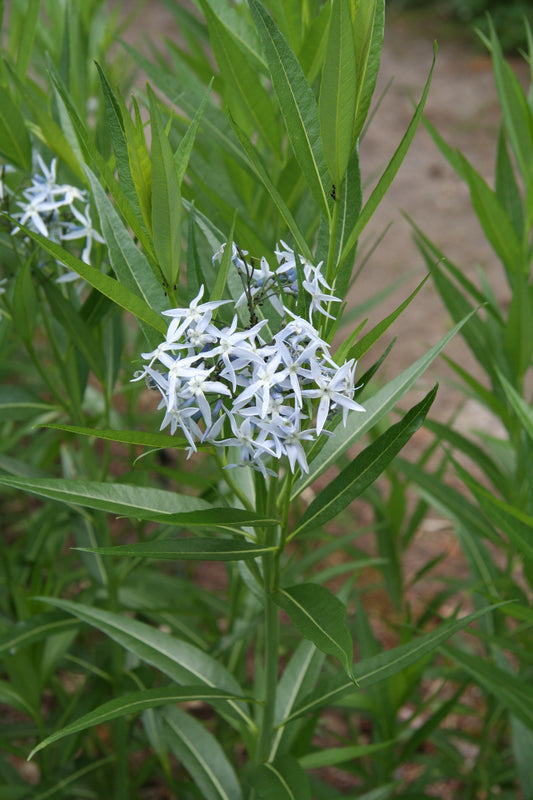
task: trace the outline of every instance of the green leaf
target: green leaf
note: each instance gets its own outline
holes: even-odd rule
[[[291,538],[317,527],[332,519],[376,480],[422,424],[436,396],[436,386],[422,401],[411,409],[400,422],[393,425],[364,450],[323,489],[318,494],[306,510],[297,527],[291,534]]]
[[[464,526],[472,533],[495,543],[501,544],[501,538],[489,521],[484,519],[474,504],[468,501],[461,492],[443,483],[440,477],[429,473],[420,467],[399,457],[396,464],[397,468],[410,480],[416,484],[421,494],[430,504],[447,518],[453,520],[456,524]]]
[[[391,747],[394,741],[386,741],[366,745],[362,744],[340,747],[328,748],[312,752],[298,759],[300,766],[307,770],[333,766],[374,754],[386,748]]]
[[[398,308],[376,325],[355,344],[349,349],[347,353],[342,355],[342,360],[354,358],[357,360],[367,353],[389,327],[400,315],[416,296],[425,283],[429,276],[426,276],[418,285],[405,301],[402,302]],[[342,344],[340,349],[342,353]]]
[[[78,550],[114,556],[125,556],[156,559],[173,560],[236,561],[251,559],[259,557],[275,550],[275,548],[255,545],[239,539],[203,538],[182,538],[167,540],[148,541],[134,544],[111,547],[85,548],[74,548]]]
[[[443,646],[442,651],[468,673],[476,683],[494,696],[498,703],[502,705],[512,714],[531,730],[533,730],[533,698],[530,682],[506,670],[501,669],[484,657],[470,654],[462,650],[448,646]]]
[[[158,669],[179,685],[203,685],[236,695],[243,696],[242,690],[234,676],[221,664],[197,647],[149,625],[125,616],[83,604],[55,598],[39,598],[44,602],[57,607],[98,629],[142,660]],[[225,711],[230,715],[232,720],[249,725],[251,721],[248,715],[246,705],[243,701],[229,700],[223,702]]]
[[[232,261],[233,243],[236,215],[235,211],[231,228],[228,239],[225,244],[223,254],[218,268],[216,272],[215,282],[209,298],[210,301],[218,301],[222,299],[228,276],[230,265]]]
[[[337,234],[334,278],[332,282],[333,294],[344,298],[348,292],[355,259],[356,242],[352,248],[352,252],[337,269],[337,265],[345,243],[351,231],[355,225],[361,212],[362,200],[362,185],[358,146],[357,143],[350,156],[346,173],[342,182],[342,189],[339,197],[338,192],[336,202],[340,202],[339,217]]]
[[[209,100],[211,86],[211,82],[199,106],[194,115],[190,125],[180,142],[176,151],[174,157],[178,180],[180,187],[184,178],[190,158],[197,133],[207,105]]]
[[[459,152],[458,157],[461,163],[461,173],[468,184],[474,209],[485,234],[489,242],[507,270],[512,274],[519,269],[525,269],[525,259],[521,243],[518,238],[513,224],[494,192],[482,177]]]
[[[192,777],[204,800],[244,800],[239,781],[221,746],[215,738],[202,724],[180,709],[173,707],[165,710],[161,715],[164,722],[163,735],[170,748]]]
[[[127,145],[124,130],[124,124],[120,105],[104,72],[99,64],[95,63],[102,86],[105,105],[105,117],[112,144],[115,157],[116,170],[122,190],[130,203],[140,217],[141,213],[130,170],[127,149]]]
[[[272,198],[287,226],[294,238],[298,249],[305,257],[311,260],[312,255],[304,235],[301,231],[284,199],[270,176],[268,171],[257,152],[255,147],[251,143],[245,133],[237,126],[235,122],[230,120],[234,131],[237,136],[248,159],[251,166]]]
[[[288,755],[284,755],[269,763],[262,764],[253,771],[250,777],[250,781],[261,800],[311,800],[311,792],[308,775],[296,759]]]
[[[459,620],[443,623],[435,630],[417,637],[409,642],[360,661],[355,672],[358,688],[363,688],[372,686],[397,674],[433,651],[454,634],[463,629],[499,605],[505,605],[501,604],[482,609]],[[302,715],[311,713],[342,698],[346,694],[356,691],[352,681],[347,681],[343,675],[338,675],[326,681],[304,699],[296,710],[285,718],[284,724]]]
[[[151,162],[144,134],[141,116],[135,98],[132,99],[135,116],[135,124],[132,120],[120,95],[117,99],[120,106],[127,148],[130,171],[132,179],[136,192],[143,220],[149,233],[151,233]]]
[[[33,643],[45,640],[58,633],[69,632],[77,628],[78,623],[60,612],[48,612],[14,624],[0,635],[0,657],[4,655],[13,654]]]
[[[216,700],[241,699],[236,695],[210,687],[193,685],[179,688],[173,686],[153,688],[123,695],[99,706],[67,726],[47,737],[34,748],[28,756],[28,761],[38,752],[53,743],[59,741],[67,736],[130,714],[137,714],[146,709],[154,708],[175,703],[197,701],[211,703]]]
[[[524,230],[524,214],[522,206],[522,200],[519,187],[515,177],[514,166],[509,154],[507,146],[506,137],[502,126],[498,139],[495,182],[496,196],[508,215],[514,226],[517,236],[522,237]]]
[[[6,88],[0,86],[0,153],[5,157],[7,161],[21,167],[27,171],[31,171],[31,143],[22,114],[19,109],[13,102]]]
[[[339,190],[346,171],[351,152],[355,143],[353,134],[355,118],[356,98],[354,87],[356,76],[356,60],[355,47],[349,3],[344,0],[333,0],[332,4],[327,42],[326,55],[323,70],[319,102],[320,126],[324,157],[334,184]]]
[[[333,656],[340,661],[347,674],[353,678],[352,664],[353,660],[353,642],[346,620],[346,606],[325,587],[314,584],[299,584],[294,586],[281,589],[273,593],[272,597],[275,603],[286,612],[301,635],[313,642],[322,652]]]
[[[23,80],[25,77],[31,60],[36,31],[39,19],[41,0],[28,0],[24,12],[24,22],[22,27],[16,62],[16,71],[18,76]],[[0,99],[0,109],[3,103]]]
[[[79,426],[48,424],[41,427],[51,428],[79,435],[83,435],[126,444],[158,449],[185,449],[190,446],[186,439],[177,436],[173,436],[162,433],[153,433],[134,430],[126,431],[114,430],[110,429],[102,430]],[[0,412],[2,407],[1,402],[2,392],[0,386]],[[200,444],[199,449],[203,448]]]
[[[166,133],[163,128],[153,92],[149,88],[150,113],[152,136],[151,152],[152,160],[151,185],[151,220],[154,249],[161,270],[169,287],[174,287],[178,282],[181,248],[181,191],[172,150]]]
[[[497,35],[492,22],[489,17],[490,33],[490,46],[494,77],[502,112],[503,122],[516,159],[524,179],[529,180],[533,154],[533,115],[528,104],[527,98],[517,77],[508,62],[504,59]]]
[[[62,130],[50,113],[48,107],[44,105],[27,84],[17,80],[16,85],[37,124],[28,122],[28,127],[35,137],[43,141],[46,145],[81,181],[85,181],[82,167],[67,138]]]
[[[528,436],[533,440],[533,411],[531,407],[516,390],[500,371],[498,377],[504,390],[508,401]]]
[[[129,290],[140,296],[152,310],[159,311],[168,308],[168,300],[161,285],[156,278],[148,261],[144,255],[135,244],[130,235],[99,182],[90,170],[86,168],[87,175],[91,186],[101,224],[102,232],[108,248],[109,260],[118,279]]]
[[[393,181],[406,155],[422,117],[425,104],[428,95],[435,63],[436,51],[435,47],[432,66],[420,101],[401,141],[363,208],[357,222],[352,229],[345,243],[339,259],[339,263],[343,262],[356,243],[362,231],[374,213]]]
[[[0,420],[3,422],[10,420],[28,419],[37,415],[51,412],[56,410],[54,406],[44,402],[36,395],[28,389],[22,386],[0,386]]]
[[[3,214],[13,225],[18,225],[24,233],[36,241],[44,250],[81,276],[92,286],[121,307],[135,315],[139,319],[162,334],[166,334],[167,324],[162,317],[158,314],[138,295],[114,279],[82,261],[54,242],[22,225],[8,215]]]
[[[312,459],[312,450],[310,456],[309,473],[298,480],[293,489],[292,498],[296,497],[320,475],[328,468],[336,464],[340,456],[393,407],[408,390],[419,376],[424,372],[468,319],[468,316],[452,329],[442,340],[402,373],[365,401],[365,413],[353,412],[349,415],[346,429],[339,425],[335,431],[328,439],[316,457]]]
[[[258,0],[250,0],[250,8],[263,45],[272,80],[294,153],[313,196],[326,217],[330,217],[328,198],[330,188],[327,168],[322,153],[317,105],[313,91],[309,85],[297,59],[272,17]]]
[[[355,3],[355,13],[353,23],[353,32],[355,44],[357,80],[356,85],[356,93],[355,116],[353,134],[353,145],[360,134],[367,117],[376,83],[380,62],[383,41],[385,4],[384,0],[366,0]],[[350,3],[352,10],[354,4]]]
[[[256,65],[252,65],[242,50],[236,44],[235,39],[226,26],[222,24],[208,0],[200,0],[200,4],[207,21],[210,41],[223,83],[223,91],[224,99],[237,123],[251,134],[256,130],[277,158],[281,157],[281,141],[278,118],[273,104],[258,75]]]
[[[17,333],[25,343],[31,342],[37,322],[38,310],[38,300],[32,279],[32,273],[31,260],[28,260],[20,269],[15,280],[15,284],[12,301],[12,317],[13,325]]]
[[[525,274],[521,271],[517,271],[514,276],[513,283],[513,292],[509,308],[504,340],[506,354],[513,373],[519,383],[524,375],[531,365],[533,350],[533,314],[532,289],[528,284]]]
[[[98,380],[103,383],[105,370],[103,354],[100,344],[95,337],[91,328],[83,320],[78,310],[74,307],[69,299],[65,298],[54,283],[48,281],[43,283],[43,289],[54,317],[70,338],[72,347],[79,350],[83,354]]]
[[[56,478],[24,480],[0,475],[0,483],[37,495],[69,504],[79,505],[133,518],[188,526],[218,528],[241,534],[239,525],[258,525],[265,526],[278,524],[278,520],[270,519],[243,509],[215,508],[202,499],[169,491],[116,483],[102,483],[95,481],[69,480]]]
[[[285,667],[279,681],[276,696],[275,723],[276,727],[272,739],[267,761],[273,761],[278,753],[287,751],[291,740],[298,734],[294,726],[287,726],[278,724],[287,716],[303,697],[307,695],[314,687],[321,671],[325,656],[311,641],[303,639],[300,643]]]
[[[520,554],[525,558],[533,559],[533,517],[525,513],[515,506],[496,496],[472,478],[470,474],[455,462],[455,467],[459,475],[476,499],[481,509],[489,520],[503,531]]]

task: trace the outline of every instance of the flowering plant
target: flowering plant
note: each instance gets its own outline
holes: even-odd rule
[[[130,800],[150,766],[182,800],[306,799],[329,796],[322,780],[307,773],[316,766],[343,763],[361,753],[311,744],[331,701],[357,702],[363,688],[394,679],[476,616],[446,622],[385,652],[368,652],[354,666],[354,577],[369,561],[356,547],[353,520],[348,535],[355,557],[336,566],[334,576],[348,576],[343,587],[324,585],[331,572],[316,569],[333,549],[324,528],[372,485],[424,421],[435,396],[435,388],[396,422],[364,441],[442,350],[454,331],[380,389],[373,379],[388,351],[368,365],[355,386],[355,368],[417,293],[362,336],[363,325],[343,337],[341,325],[361,233],[399,169],[422,115],[429,79],[402,141],[363,206],[359,151],[377,75],[383,32],[384,0],[293,1],[289,16],[278,2],[200,0],[205,26],[179,4],[172,7],[189,39],[187,53],[170,46],[171,69],[125,46],[170,104],[148,89],[143,101],[150,119],[150,147],[137,99],[130,109],[99,67],[106,117],[96,133],[80,111],[71,82],[77,70],[49,71],[56,117],[42,106],[39,88],[17,76],[0,94],[18,141],[0,124],[0,153],[12,166],[29,171],[37,148],[33,134],[69,168],[80,189],[58,188],[54,163],[32,182],[19,208],[4,218],[19,233],[84,280],[81,290],[50,280],[14,246],[12,270],[4,287],[0,333],[40,380],[40,395],[13,384],[3,402],[24,424],[4,442],[37,441],[35,423],[47,428],[31,462],[15,452],[0,461],[0,482],[5,490],[34,494],[50,503],[29,516],[45,555],[28,580],[26,559],[9,561],[5,581],[17,601],[5,603],[14,619],[0,641],[12,704],[32,719],[24,754],[38,755],[49,797],[72,781],[80,784],[79,796],[103,795]],[[226,570],[221,591],[188,579],[181,562],[218,562]],[[143,380],[160,395],[164,434],[144,411]],[[55,678],[65,667],[80,671],[70,695]],[[52,710],[40,698],[50,682],[62,686]],[[206,94],[212,67],[204,55],[210,46],[217,62],[217,77]],[[80,259],[64,244],[78,236],[86,243]],[[128,769],[135,750],[143,762],[140,780]],[[17,647],[37,650],[21,670]],[[91,241],[98,243],[97,267],[87,263]],[[73,568],[56,580],[55,569],[68,557]],[[171,572],[158,568],[160,560],[180,562]],[[87,625],[103,635],[95,640],[79,631]],[[273,257],[248,258],[248,252],[269,253],[278,241]],[[188,456],[202,448],[200,471]],[[72,735],[70,747],[47,748]],[[83,737],[96,724],[106,735]],[[142,716],[142,729],[129,721],[131,714]],[[196,718],[208,706],[208,725]],[[416,731],[405,746],[416,750]],[[81,741],[84,764],[76,763]],[[32,665],[47,664],[38,675]]]

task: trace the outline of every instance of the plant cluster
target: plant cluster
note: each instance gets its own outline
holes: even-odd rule
[[[200,14],[167,0],[184,41],[153,47],[150,58],[120,43],[154,86],[126,101],[128,77],[108,63],[109,29],[104,0],[13,2],[0,70],[0,156],[2,163],[0,366],[0,479],[4,545],[0,555],[0,798],[109,797],[118,800],[170,795],[185,800],[338,800],[340,791],[323,770],[334,767],[345,797],[370,800],[429,798],[453,780],[463,798],[530,798],[533,713],[528,681],[531,669],[531,417],[526,389],[532,354],[530,268],[532,107],[491,34],[489,43],[504,113],[498,149],[495,191],[430,128],[436,142],[468,184],[485,233],[505,267],[513,297],[509,310],[499,307],[482,275],[480,290],[415,228],[426,264],[456,323],[444,338],[387,383],[379,372],[392,347],[373,355],[383,334],[414,300],[420,287],[368,331],[363,309],[346,309],[347,290],[367,259],[358,252],[360,236],[394,179],[423,116],[431,72],[404,136],[370,191],[362,192],[360,146],[368,127],[384,32],[384,0],[199,1]],[[490,390],[454,364],[467,389],[503,420],[508,438],[473,440],[426,419],[437,389],[392,418],[396,406],[459,330],[485,370]],[[431,504],[452,518],[472,571],[466,581],[449,579],[421,611],[409,608],[408,589],[433,572],[434,558],[406,579],[407,550]],[[368,592],[376,581],[392,613],[382,614],[395,640],[386,650],[373,627]],[[424,422],[436,437],[414,464],[398,455]],[[475,503],[446,482],[451,464],[472,490]],[[454,451],[473,459],[483,474],[479,482],[454,462]],[[473,734],[467,725],[445,726],[449,715],[469,712],[480,722]],[[474,769],[465,764],[463,743],[478,749]],[[159,394],[163,421],[158,433],[151,389]],[[81,280],[56,280],[58,262]],[[375,539],[375,556],[358,542],[364,532]],[[34,771],[31,785],[19,765],[30,756]],[[460,615],[465,591],[473,598],[473,612]],[[484,691],[482,708],[472,703],[472,685]],[[443,619],[444,601],[457,612]],[[373,525],[359,524],[360,508]]]

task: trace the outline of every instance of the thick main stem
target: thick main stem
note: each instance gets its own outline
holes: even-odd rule
[[[277,560],[272,552],[263,557],[264,599],[264,619],[265,623],[264,638],[264,705],[256,758],[257,765],[268,759],[274,726],[276,697],[278,673],[279,633],[279,610],[272,598],[272,593],[277,587],[278,579]]]
[[[274,729],[278,671],[279,645],[279,609],[272,599],[273,593],[278,588],[280,571],[279,560],[277,552],[270,552],[262,557],[263,575],[264,619],[264,704],[256,756],[256,765],[268,760]],[[273,477],[270,482],[269,490],[267,496],[258,488],[265,489],[265,484],[258,480],[256,484],[256,495],[258,510],[260,506],[271,517],[275,512],[278,481]],[[266,545],[271,546],[278,544],[276,527],[264,528],[263,540]]]

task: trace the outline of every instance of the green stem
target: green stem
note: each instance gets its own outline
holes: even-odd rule
[[[264,615],[265,623],[264,646],[264,704],[255,764],[260,764],[268,759],[274,729],[278,671],[279,637],[279,611],[272,599],[272,593],[276,589],[279,576],[274,555],[270,553],[262,557],[263,565],[264,591]]]
[[[326,271],[326,280],[332,287],[335,278],[336,266],[336,261],[337,235],[340,211],[340,200],[337,199],[333,205],[333,213],[330,222],[328,257]]]
[[[269,754],[274,733],[276,700],[278,677],[280,632],[279,623],[279,610],[272,598],[274,592],[278,589],[280,573],[278,553],[271,552],[262,557],[264,604],[264,703],[256,755],[256,765],[268,761]],[[276,500],[279,483],[278,477],[272,477],[267,491],[262,476],[257,476],[256,486],[257,512],[269,514],[275,513]],[[262,541],[269,546],[279,544],[277,527],[263,529]]]

